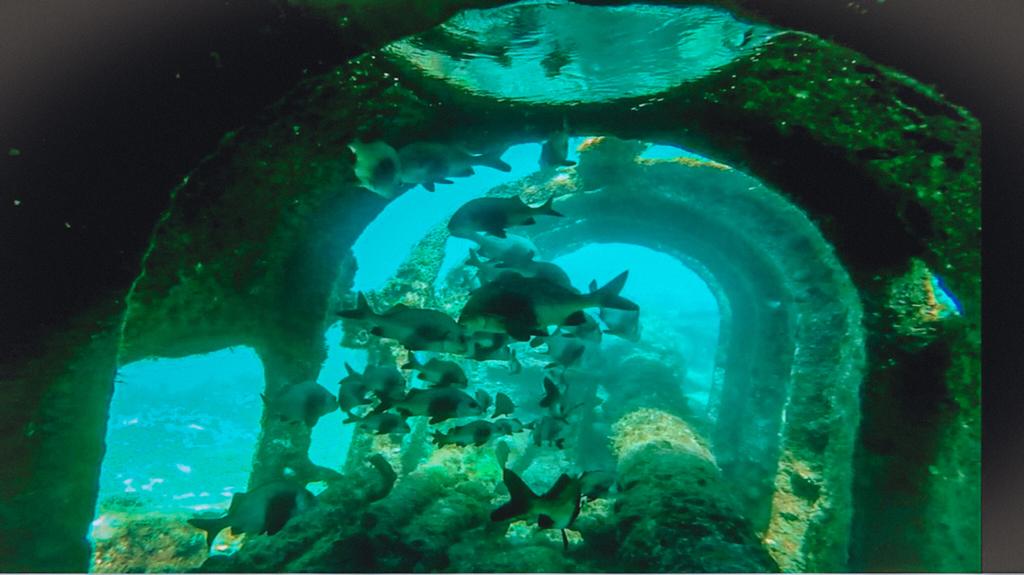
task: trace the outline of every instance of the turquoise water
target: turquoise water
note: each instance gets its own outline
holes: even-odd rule
[[[264,380],[262,364],[252,348],[238,347],[186,358],[143,360],[120,368],[111,408],[106,453],[100,480],[100,506],[114,500],[134,502],[147,510],[194,512],[226,507],[234,493],[245,490],[259,433]],[[645,247],[625,244],[592,244],[554,260],[569,276],[574,285],[584,291],[592,278],[603,284],[626,268],[631,274],[622,294],[640,304],[643,337],[674,348],[686,362],[686,378],[678,383],[697,413],[707,405],[718,335],[719,312],[716,301],[705,282],[676,259]],[[473,177],[458,179],[432,193],[418,186],[389,204],[356,241],[353,250],[358,263],[354,290],[379,290],[393,276],[414,245],[433,227],[442,223],[461,205],[497,186],[528,176],[536,170],[541,144],[511,146],[502,157],[513,167],[509,174],[481,167]],[[309,457],[314,463],[336,470],[343,465],[355,425],[343,425],[344,414],[336,411],[322,418],[313,431]],[[366,351],[341,348],[342,326],[335,322],[324,334],[327,356],[316,381],[335,394],[347,362],[360,372],[366,365]],[[453,267],[462,265],[471,241],[449,238],[438,287]],[[645,158],[702,157],[675,147],[651,146],[641,156]],[[578,160],[576,148],[585,138],[571,138],[569,159]],[[528,346],[520,345],[520,353],[530,353]],[[618,339],[606,336],[606,346]]]
[[[213,353],[177,359],[154,359],[135,362],[120,368],[111,404],[106,443],[107,450],[101,470],[99,502],[114,496],[143,504],[146,509],[200,511],[228,504],[233,493],[245,491],[258,435],[262,404],[259,396],[264,386],[263,366],[255,351],[247,347],[233,347]]]
[[[703,76],[757,49],[776,32],[773,28],[741,21],[725,10],[704,6],[668,7],[645,5],[618,7],[596,7],[555,0],[543,0],[484,10],[465,10],[432,32],[390,44],[384,51],[428,75],[493,98],[547,103],[590,102],[655,94]]]

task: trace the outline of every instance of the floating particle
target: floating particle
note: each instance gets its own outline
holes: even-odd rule
[[[21,200],[16,199],[14,200],[13,201],[13,205],[16,206],[20,206],[22,202],[21,201]]]
[[[191,473],[192,469],[190,466],[183,464],[178,463],[180,464],[176,464],[177,469],[186,474]]]
[[[8,151],[8,156],[11,157],[17,157],[21,155],[21,149],[11,147]]]
[[[197,424],[193,424],[195,423],[188,425],[189,428],[197,430],[205,430],[205,428]]]

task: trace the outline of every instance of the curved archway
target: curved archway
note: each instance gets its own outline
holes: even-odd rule
[[[158,229],[145,268],[130,297],[123,358],[180,353],[216,342],[252,342],[266,359],[270,386],[275,369],[308,377],[321,362],[323,325],[350,278],[339,265],[357,235],[384,203],[354,186],[341,134],[401,142],[458,135],[468,141],[536,141],[569,110],[562,106],[502,105],[411,74],[392,63],[362,57],[337,71],[335,78],[355,78],[351,84],[330,79],[307,83],[277,109],[280,116],[265,127],[226,141],[218,157],[204,164],[175,194],[174,206]],[[650,103],[638,100],[573,107],[577,130],[686,145],[762,177],[810,212],[857,275],[858,286],[876,312],[886,304],[871,276],[891,276],[909,257],[922,256],[935,268],[952,270],[948,281],[964,302],[965,316],[975,317],[980,304],[972,278],[977,273],[975,213],[960,213],[922,193],[907,181],[945,182],[951,195],[970,200],[974,193],[973,135],[960,141],[950,134],[972,121],[943,102],[930,107],[935,95],[858,59],[857,55],[803,35],[783,34],[764,47],[758,58],[740,60],[698,81],[672,89]],[[856,377],[858,336],[843,329],[853,323],[849,305],[834,311],[814,302],[844,300],[850,295],[829,264],[808,267],[795,253],[810,253],[825,263],[835,258],[812,241],[754,249],[748,236],[737,247],[703,246],[695,235],[686,251],[707,250],[701,261],[726,261],[725,253],[777,252],[776,257],[739,258],[763,269],[755,282],[723,264],[711,275],[743,296],[730,298],[732,316],[753,318],[766,336],[758,349],[807,337],[792,355],[790,400],[780,402],[778,388],[768,387],[748,396],[749,386],[723,382],[720,405],[731,405],[728,393],[738,393],[743,400],[783,403],[778,422],[763,421],[764,429],[783,428],[783,461],[793,473],[773,476],[775,491],[783,496],[771,505],[789,515],[812,514],[823,531],[848,522],[842,511],[823,513],[821,503],[795,494],[819,471],[804,464],[817,456],[849,456],[852,442],[832,442],[828,430],[856,423],[849,382]],[[908,109],[929,124],[930,137],[948,141],[942,153],[918,159],[916,143],[886,139],[887,152],[906,161],[890,162],[878,156],[879,142],[870,135],[898,132],[898,120],[882,112]],[[830,569],[845,557],[844,537],[829,535],[823,549],[798,550],[793,561],[807,568]],[[771,314],[740,307],[763,293],[791,296],[768,299],[800,311],[790,323],[766,320]],[[820,470],[828,502],[840,502],[848,466]],[[815,87],[784,72],[798,60],[835,81]],[[842,397],[837,418],[817,417],[833,399],[815,383],[829,381]],[[781,217],[760,230],[769,243],[790,221]],[[717,230],[697,210],[682,211],[688,220],[710,232]],[[838,342],[813,338],[821,325],[843,335]],[[749,334],[733,329],[728,333],[730,349]],[[458,114],[480,119],[473,127],[457,124]],[[752,206],[740,202],[727,207],[730,216]],[[812,88],[819,98],[791,98]],[[963,344],[964,362],[972,362],[970,343]],[[315,125],[296,136],[292,125]],[[871,235],[860,232],[865,220],[873,223]],[[286,142],[272,151],[266,141]],[[843,102],[870,102],[854,109]],[[865,77],[874,84],[859,91]],[[352,109],[350,102],[370,102]]]

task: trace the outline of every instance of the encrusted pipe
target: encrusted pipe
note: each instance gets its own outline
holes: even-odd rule
[[[618,457],[619,493],[614,507],[619,541],[618,559],[633,570],[649,572],[775,572],[778,567],[761,544],[750,523],[742,514],[722,478],[714,457],[703,440],[682,419],[654,409],[639,409],[624,416],[613,426],[612,447]]]

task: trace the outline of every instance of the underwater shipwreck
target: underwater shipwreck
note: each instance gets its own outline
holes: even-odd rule
[[[34,359],[13,383],[39,389],[38,409],[26,414],[18,446],[28,461],[5,504],[4,569],[116,572],[711,572],[975,571],[980,569],[981,209],[980,124],[934,89],[834,42],[755,19],[729,3],[526,1],[438,1],[398,24],[369,2],[308,2],[323,18],[374,31],[374,48],[323,75],[311,75],[244,128],[225,134],[219,146],[174,189],[121,308],[92,322],[74,347]]]

